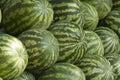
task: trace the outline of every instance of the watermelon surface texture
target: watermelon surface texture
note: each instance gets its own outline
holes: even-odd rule
[[[104,48],[104,54],[109,54],[118,53],[119,49],[119,45],[120,45],[119,41],[119,37],[118,36],[114,31],[109,28],[105,27],[98,27],[100,28],[96,28],[95,32],[97,33],[102,41]]]
[[[80,1],[86,2],[95,7],[98,13],[99,17],[99,19],[103,19],[106,15],[107,17],[107,14],[111,11],[112,5],[112,3],[113,5],[112,0],[82,0]]]
[[[104,49],[103,44],[100,38],[95,32],[91,31],[85,31],[85,38],[87,42],[87,46],[86,55],[90,54],[102,56],[104,55]]]
[[[112,65],[114,74],[115,80],[119,80],[120,78],[120,54],[116,53],[112,54],[108,54],[104,57],[108,60],[109,60],[109,61],[111,64]]]
[[[53,20],[53,10],[51,4],[46,0],[10,0],[5,6],[3,10],[3,14],[2,25],[5,29],[8,34],[16,36],[23,32],[24,31],[31,28],[35,27],[39,27],[41,30],[41,28],[44,29],[48,28],[51,23]]]
[[[72,64],[68,63],[58,63],[54,65],[50,68],[41,74],[38,80],[86,80],[85,77],[85,75],[82,70],[78,67]]]
[[[111,66],[109,61],[105,58],[103,56],[93,55],[89,55],[87,56],[86,56],[80,60],[80,62],[76,64],[79,68],[80,67],[85,74],[86,76],[86,80],[115,80],[113,74],[112,70],[112,66]]]
[[[77,25],[74,23],[69,22],[65,21],[60,21],[58,22],[57,22],[51,25],[49,29],[50,32],[55,36],[59,43],[59,50],[60,48],[59,53],[60,55],[58,59],[58,62],[65,62],[74,63],[80,60],[83,56],[86,50],[87,42],[86,44],[85,38],[85,34],[82,28]]]
[[[59,48],[57,39],[54,37],[52,33],[46,30],[33,29],[29,29],[31,30],[28,30],[19,35],[19,39],[22,41],[26,48],[29,56],[27,68],[26,69],[31,72],[34,73],[39,73],[44,70],[48,68],[54,64],[57,60],[59,55]]]
[[[35,80],[35,78],[31,73],[24,71],[21,75],[11,80]]]
[[[28,55],[26,50],[24,46],[21,41],[14,37],[7,34],[1,33],[0,34],[0,42],[1,40],[0,45],[0,77],[4,79],[4,80],[8,80],[16,77],[20,75],[25,69],[28,63]]]

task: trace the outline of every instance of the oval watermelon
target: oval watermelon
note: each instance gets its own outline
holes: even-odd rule
[[[35,78],[31,73],[24,71],[21,75],[11,80],[35,80]]]
[[[85,75],[84,74],[80,68],[72,64],[68,63],[58,63],[54,65],[50,68],[41,74],[38,80],[86,80],[85,77]]]
[[[99,19],[103,19],[106,15],[107,17],[107,14],[111,11],[112,5],[112,0],[81,0],[81,1],[89,3],[89,4],[94,6],[98,12],[99,18]]]
[[[59,48],[57,39],[53,36],[53,34],[46,30],[41,30],[38,28],[34,29],[31,29],[26,31],[19,35],[19,39],[22,41],[26,48],[28,52],[29,57],[28,62],[27,68],[26,69],[31,72],[34,73],[39,73],[44,70],[48,68],[54,64],[56,62],[59,55]]]
[[[57,22],[51,25],[49,29],[49,31],[53,33],[53,34],[57,39],[59,43],[59,48],[60,48],[59,52],[60,56],[59,57],[58,62],[67,62],[74,63],[78,61],[82,58],[86,50],[87,43],[86,42],[84,36],[85,38],[85,35],[83,29],[74,23],[65,21],[61,21]]]
[[[85,38],[87,42],[87,46],[86,55],[90,54],[103,56],[104,54],[104,49],[103,44],[100,38],[95,32],[91,31],[85,31]]]
[[[98,13],[95,7],[89,4],[84,2],[83,4],[85,9],[84,13],[85,15],[85,23],[83,27],[83,29],[88,30],[93,30],[91,31],[95,30],[96,26],[97,27],[99,19]]]
[[[106,57],[107,61],[108,59],[111,64],[113,68],[113,71],[115,75],[113,76],[115,76],[115,80],[119,80],[119,77],[117,76],[120,76],[120,54],[115,53],[113,54],[109,54],[105,55],[105,59]]]
[[[35,27],[39,27],[41,30],[41,28],[45,29],[48,28],[51,23],[53,19],[53,10],[51,4],[46,0],[9,0],[11,1],[7,3],[4,8],[3,13],[2,25],[5,29],[7,33],[15,36],[19,35],[20,33],[28,29]]]
[[[100,27],[95,30],[95,31],[99,36],[102,41],[104,48],[104,54],[107,54],[110,53],[108,54],[112,53],[110,54],[117,53],[118,53],[119,49],[119,44],[120,46],[119,39],[119,38],[115,32],[109,28],[105,27],[101,27],[100,25]]]
[[[4,79],[5,80],[9,80],[20,75],[25,69],[27,65],[28,61],[28,55],[26,50],[24,46],[21,41],[14,37],[7,34],[1,33],[0,34],[0,77]]]
[[[70,21],[71,23],[71,21],[81,26],[85,25],[84,24],[85,19],[84,18],[84,11],[83,4],[78,0],[52,0],[50,1],[53,6],[54,14],[54,22],[61,21],[61,20]]]
[[[102,56],[96,55],[86,55],[88,56],[84,56],[80,61],[80,63],[79,61],[76,65],[81,68],[83,72],[84,72],[86,76],[86,80],[114,80],[114,78],[112,70],[112,65],[111,67],[110,63],[107,59]]]

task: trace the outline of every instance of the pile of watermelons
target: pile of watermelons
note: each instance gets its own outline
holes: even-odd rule
[[[120,22],[120,0],[0,0],[0,80],[120,80]]]

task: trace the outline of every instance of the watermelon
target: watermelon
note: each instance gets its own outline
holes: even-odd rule
[[[119,41],[119,37],[118,36],[114,31],[109,28],[105,27],[101,27],[100,25],[100,27],[95,30],[95,31],[99,36],[102,41],[104,48],[104,54],[112,53],[110,54],[114,53],[118,53],[119,49],[119,45],[120,45]]]
[[[52,33],[48,31],[43,29],[41,30],[37,28],[33,29],[30,29],[26,31],[21,34],[20,34],[18,38],[22,41],[26,48],[29,56],[28,60],[28,64],[26,70],[33,73],[37,74],[42,73],[40,72],[48,68],[54,64],[57,60],[59,55],[59,47],[57,39],[54,37]]]
[[[109,61],[105,58],[103,56],[95,55],[86,55],[88,56],[84,56],[76,65],[81,68],[84,73],[85,73],[86,79],[87,80],[115,80],[113,74],[112,70],[112,66],[111,66]]]
[[[96,26],[97,27],[99,19],[98,13],[95,7],[92,6],[87,3],[82,3],[84,4],[85,12],[84,10],[85,18],[85,26],[84,24],[83,29],[88,30],[93,30],[91,31],[95,30]]]
[[[85,19],[84,18],[84,11],[83,4],[78,0],[52,0],[50,1],[53,6],[54,14],[54,22],[60,21],[63,20],[73,22],[76,24],[80,25],[81,26],[85,25],[84,24]]]
[[[112,0],[79,0],[85,2],[86,2],[95,7],[98,13],[99,17],[99,19],[103,19],[106,15],[107,17],[107,14],[111,11],[112,5]]]
[[[51,4],[46,0],[10,0],[5,6],[3,12],[2,25],[5,29],[8,34],[15,36],[17,36],[24,31],[25,31],[31,28],[35,27],[39,27],[41,30],[41,28],[43,29],[47,29],[51,23],[53,19],[53,10]]]
[[[101,21],[100,25],[103,26],[109,27],[110,28],[116,32],[118,35],[120,39],[120,11],[116,10],[112,10],[114,11],[111,11],[105,19]]]
[[[120,10],[120,0],[112,0],[113,2],[113,10],[116,9],[116,10]]]
[[[50,68],[41,74],[38,80],[86,80],[85,77],[85,75],[82,70],[78,67],[72,64],[68,63],[57,63]]]
[[[58,60],[58,62],[65,62],[74,63],[80,60],[83,56],[86,50],[87,43],[86,42],[84,36],[85,38],[85,34],[83,30],[83,29],[74,23],[66,21],[61,21],[57,22],[51,25],[48,30],[56,37],[59,43],[59,55],[60,53]]]
[[[104,49],[103,44],[100,38],[95,32],[91,31],[85,31],[85,38],[87,42],[87,46],[86,55],[91,54],[103,56],[104,54]]]
[[[11,80],[35,80],[35,78],[31,73],[24,71],[21,75]]]
[[[0,77],[4,79],[4,80],[8,80],[18,76],[24,71],[28,63],[28,55],[26,49],[22,43],[21,41],[14,37],[7,34],[1,33],[0,34]]]
[[[113,71],[115,75],[113,76],[115,76],[115,80],[118,80],[120,78],[117,76],[120,76],[120,54],[115,53],[113,54],[109,54],[105,55],[105,59],[106,57],[107,61],[108,59],[111,64],[113,68]]]

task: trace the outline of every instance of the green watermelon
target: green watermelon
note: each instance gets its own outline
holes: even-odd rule
[[[81,68],[84,73],[85,73],[86,79],[87,80],[115,80],[113,74],[112,70],[112,66],[111,66],[109,61],[105,58],[103,56],[95,55],[86,55],[88,56],[84,56],[76,65]]]
[[[103,56],[104,54],[104,49],[103,44],[100,38],[95,32],[91,31],[85,31],[85,38],[87,42],[87,46],[86,55],[91,54]]]
[[[51,23],[53,19],[53,10],[51,4],[46,0],[10,0],[5,6],[3,12],[2,25],[5,29],[7,33],[15,36],[19,35],[20,33],[28,29],[35,27],[39,27],[41,30],[41,28],[45,29],[48,28]]]
[[[111,11],[112,5],[112,0],[79,0],[85,2],[86,2],[95,7],[98,12],[99,18],[99,19],[103,19],[106,15],[107,17],[107,14]]]
[[[22,43],[21,41],[14,37],[7,34],[1,33],[0,34],[0,77],[4,79],[5,80],[9,80],[20,75],[25,69],[28,63],[28,55],[26,49]]]
[[[61,21],[57,22],[53,24],[49,27],[49,31],[53,33],[53,34],[57,39],[59,43],[59,50],[60,48],[59,53],[60,55],[58,59],[58,62],[65,62],[74,63],[78,61],[82,58],[86,50],[87,42],[86,44],[85,38],[85,34],[82,28],[75,24],[75,23],[64,21]]]
[[[110,28],[116,32],[118,35],[120,39],[120,11],[116,10],[112,10],[114,11],[111,11],[105,19],[101,21],[100,25],[103,26],[109,27]]]
[[[11,80],[35,80],[35,78],[31,73],[24,71],[21,75]]]
[[[113,2],[113,10],[116,9],[116,10],[120,10],[120,0],[112,0]]]
[[[97,27],[99,19],[98,13],[95,7],[92,6],[87,3],[82,3],[84,4],[85,12],[84,10],[85,18],[85,26],[84,24],[83,29],[88,30],[92,30],[92,31]]]
[[[85,75],[80,68],[72,64],[68,63],[57,63],[50,68],[41,74],[38,80],[86,80],[85,77]]]
[[[118,80],[120,78],[117,76],[120,76],[120,54],[115,53],[113,54],[109,54],[105,55],[105,59],[106,57],[107,61],[108,59],[111,64],[113,68],[113,71],[115,75],[113,76],[115,76],[115,80]]]
[[[119,49],[119,45],[120,45],[119,41],[119,37],[118,36],[114,31],[109,28],[105,27],[100,27],[95,30],[95,31],[99,36],[102,41],[104,48],[104,54],[112,53],[110,54],[114,53],[118,53]]]
[[[78,0],[52,0],[50,1],[53,6],[54,14],[54,22],[60,21],[63,20],[73,22],[81,26],[85,25],[84,24],[85,19],[84,18],[84,11],[83,4]]]
[[[39,73],[44,70],[48,68],[54,64],[57,60],[59,55],[59,48],[57,39],[54,37],[52,33],[48,31],[43,29],[43,30],[38,29],[38,28],[34,29],[30,29],[26,31],[19,35],[19,39],[22,41],[26,48],[28,52],[29,57],[28,62],[28,64],[26,70],[27,70],[33,73]]]

